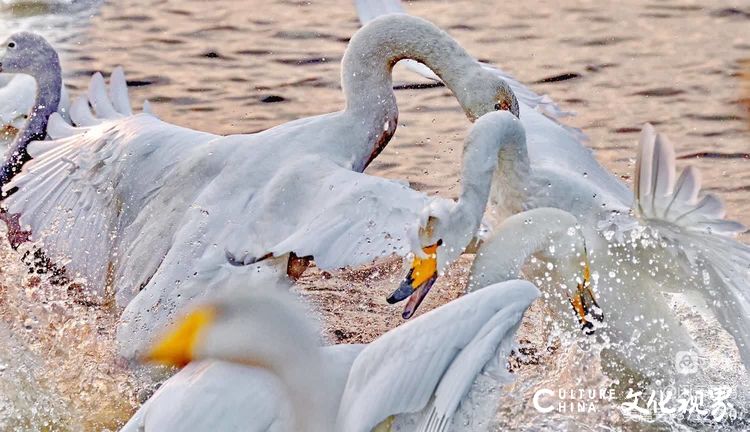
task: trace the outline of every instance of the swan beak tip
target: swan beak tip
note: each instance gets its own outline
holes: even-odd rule
[[[441,245],[441,241],[422,249],[426,258],[415,257],[412,263],[412,267],[406,277],[399,286],[387,299],[388,304],[393,304],[409,298],[408,302],[404,309],[402,316],[405,319],[409,319],[415,312],[428,293],[437,278],[437,249]]]
[[[413,316],[418,308],[426,297],[437,278],[437,272],[416,288],[405,306],[402,315],[403,319],[407,320]]]
[[[140,359],[143,362],[159,363],[167,365],[180,367],[184,366],[194,359],[194,349],[203,330],[213,322],[216,314],[215,308],[209,307],[201,307],[189,313],[171,327],[164,335],[160,337]]]
[[[584,333],[588,335],[592,335],[599,324],[603,323],[604,319],[603,313],[596,300],[590,285],[590,272],[588,263],[586,263],[583,278],[583,283],[578,284],[576,292],[573,296],[569,296],[569,300],[578,319]]]

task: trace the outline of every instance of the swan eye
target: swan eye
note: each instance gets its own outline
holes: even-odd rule
[[[7,48],[15,48],[16,44],[16,43],[12,41],[10,42],[9,42],[7,46],[9,47]]]
[[[504,110],[509,111],[510,109],[510,104],[506,101],[502,101],[504,102],[499,102],[495,104],[495,110]]]

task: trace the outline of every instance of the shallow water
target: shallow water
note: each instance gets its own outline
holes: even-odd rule
[[[729,217],[750,225],[750,128],[741,103],[750,99],[740,81],[742,59],[750,59],[750,5],[745,1],[723,2],[628,0],[602,7],[598,1],[529,1],[514,5],[489,2],[423,0],[405,4],[409,12],[431,20],[453,34],[473,55],[502,67],[537,91],[549,94],[566,109],[578,112],[566,121],[585,130],[600,162],[629,181],[633,168],[638,131],[643,122],[651,122],[674,141],[681,165],[694,164],[702,170],[705,187],[726,199]],[[123,65],[132,85],[131,100],[150,99],[157,114],[166,121],[216,133],[237,133],[261,130],[300,117],[338,110],[344,101],[339,88],[339,63],[348,38],[359,27],[354,8],[348,1],[211,1],[166,1],[120,0],[107,2],[77,2],[65,6],[0,7],[0,38],[17,29],[37,30],[49,36],[61,51],[66,79],[74,94],[85,86],[90,73]],[[468,124],[452,96],[443,88],[398,91],[400,118],[396,136],[367,172],[407,180],[417,189],[455,197],[461,145]],[[301,289],[325,312],[327,332],[333,341],[366,341],[401,322],[394,310],[381,299],[397,278],[397,267],[376,267],[323,279],[316,271],[305,276]],[[458,294],[470,261],[462,260],[434,291],[441,290],[425,306],[432,307]],[[524,413],[506,427],[531,430],[552,426],[532,411],[523,388],[517,392]],[[100,385],[98,392],[124,395],[122,399],[134,400],[139,392],[133,382],[118,378]],[[601,416],[571,416],[567,429],[594,430],[617,420]],[[11,328],[22,323],[5,304],[0,314]],[[520,374],[541,385],[544,373],[527,366]],[[17,255],[9,251],[1,255],[6,272]],[[414,82],[414,76],[397,70],[396,82]],[[47,342],[34,339],[22,342],[41,347]],[[90,376],[99,379],[107,374],[98,369]],[[29,284],[28,278],[18,276],[18,283]]]

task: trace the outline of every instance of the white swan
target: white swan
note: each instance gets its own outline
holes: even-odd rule
[[[185,288],[189,279],[212,279],[228,268],[227,255],[234,264],[249,264],[293,252],[300,256],[312,255],[319,267],[331,269],[368,262],[380,256],[411,251],[413,238],[406,236],[405,220],[413,224],[414,201],[404,205],[404,212],[384,211],[398,207],[397,199],[406,187],[359,174],[382,149],[395,130],[397,113],[390,72],[395,61],[410,56],[431,65],[448,83],[471,120],[495,109],[517,111],[517,101],[505,83],[485,70],[452,39],[434,25],[415,17],[393,16],[374,21],[354,35],[342,63],[342,81],[348,104],[344,111],[291,122],[257,134],[220,137],[163,123],[150,116],[137,115],[70,132],[72,136],[30,147],[35,159],[12,185],[20,190],[6,202],[10,210],[22,214],[22,222],[29,225],[51,259],[66,262],[71,273],[85,277],[91,288],[102,293],[110,280],[119,305],[125,306],[144,287],[137,303],[125,311],[125,318],[144,313],[152,317],[171,315],[178,305],[200,293]],[[132,318],[128,323],[146,332],[149,324]],[[497,160],[494,155],[478,169],[493,168]],[[106,108],[106,100],[91,103],[97,111]],[[471,205],[483,205],[472,198]]]
[[[591,184],[607,193],[614,200],[630,204],[633,199],[628,187],[615,176],[597,162],[592,152],[586,145],[587,138],[581,130],[561,124],[554,118],[567,114],[546,95],[540,96],[500,69],[492,65],[482,64],[487,72],[508,82],[519,100],[520,119],[526,131],[528,148],[527,148],[530,165],[541,170],[550,171],[551,175],[565,179],[566,184],[573,183]],[[381,16],[406,13],[399,0],[355,0],[360,19],[364,23]],[[407,65],[410,70],[430,79],[436,78],[428,69],[415,62]],[[501,207],[495,209],[499,218],[533,207],[517,208],[508,209],[501,201]],[[585,226],[586,218],[582,219],[580,212],[572,212]],[[564,193],[561,199],[569,199]],[[507,189],[512,190],[512,185]]]
[[[636,172],[635,195],[627,185],[599,164],[591,151],[584,146],[581,135],[566,129],[521,101],[520,118],[526,132],[527,146],[523,156],[498,167],[488,208],[500,218],[526,210],[541,207],[555,207],[573,213],[585,231],[591,264],[598,272],[602,308],[606,311],[608,330],[613,347],[619,344],[632,352],[621,355],[632,361],[630,366],[641,371],[649,370],[658,373],[673,366],[674,353],[693,348],[692,340],[673,315],[661,293],[691,291],[699,294],[693,299],[703,298],[725,329],[735,338],[746,368],[750,367],[750,247],[731,238],[746,229],[737,222],[724,220],[725,211],[720,199],[711,193],[699,199],[700,179],[697,170],[688,167],[676,182],[674,149],[664,136],[658,139],[650,125],[644,127]],[[373,15],[402,11],[399,0],[356,0],[373,6]],[[639,323],[634,333],[634,321]]]
[[[419,255],[421,249],[419,237],[438,239],[442,246],[435,261],[441,268],[459,256],[472,240],[479,227],[486,204],[494,171],[506,153],[513,153],[523,139],[523,131],[517,118],[508,112],[491,112],[477,120],[466,140],[462,176],[463,185],[458,201],[429,197],[398,182],[343,170],[337,170],[331,164],[305,158],[300,165],[292,164],[284,168],[296,175],[290,179],[281,177],[274,185],[274,191],[302,190],[314,183],[316,188],[296,199],[295,206],[283,220],[277,215],[275,222],[297,218],[297,228],[282,241],[269,249],[274,256],[283,256],[293,251],[303,255],[315,255],[319,267],[333,268],[393,253],[404,255],[412,251]],[[175,288],[170,279],[157,275],[148,287],[130,302],[123,313],[117,336],[127,358],[136,355],[142,342],[150,339],[149,335],[166,325],[173,317],[175,309],[194,298],[207,294],[206,285],[242,273],[253,273],[268,266],[264,263],[244,265],[232,254],[220,254],[218,262],[210,261],[211,267]],[[404,311],[404,317],[410,317],[427,294],[431,285],[427,282],[413,294]],[[267,207],[248,210],[247,216],[263,220]],[[170,272],[168,277],[179,277],[179,273]],[[179,271],[188,272],[190,267],[180,267]],[[301,176],[305,184],[300,184],[297,176]],[[322,250],[321,241],[329,248]],[[211,241],[209,237],[200,241]]]
[[[616,199],[606,185],[585,181],[567,181],[550,168],[531,165],[523,178],[502,177],[513,170],[500,168],[495,183],[496,199],[516,208],[555,207],[574,213],[586,234],[591,265],[597,271],[599,303],[606,312],[607,328],[600,332],[627,366],[647,376],[662,376],[674,370],[674,360],[677,352],[695,349],[692,339],[674,315],[663,293],[678,292],[694,292],[693,300],[703,299],[698,306],[711,311],[725,329],[734,337],[746,368],[750,366],[750,247],[733,239],[734,235],[745,230],[741,224],[723,219],[725,212],[720,199],[711,193],[700,197],[700,178],[697,170],[689,167],[676,179],[674,149],[665,137],[657,135],[650,125],[646,125],[642,134],[635,175],[635,196],[631,210],[629,202]]]
[[[3,191],[3,187],[19,172],[22,166],[29,158],[27,147],[32,140],[40,140],[46,138],[46,129],[49,116],[57,110],[61,102],[62,82],[59,58],[53,47],[41,36],[27,32],[20,32],[12,35],[0,44],[0,74],[21,74],[3,89],[2,96],[7,97],[7,102],[3,99],[3,111],[9,110],[14,117],[16,109],[23,109],[22,116],[9,119],[20,127],[7,149],[3,151],[2,163],[0,170],[0,200],[10,191]],[[19,227],[17,215],[9,214],[0,208],[0,221],[5,222],[8,227],[8,239],[14,247],[27,240],[28,235]],[[29,90],[33,92],[33,98],[27,100]],[[25,123],[22,127],[17,123]],[[29,84],[34,85],[29,89]]]
[[[507,82],[520,102],[528,107],[535,108],[554,118],[567,116],[573,114],[563,110],[547,95],[539,95],[521,83],[509,74],[497,67],[484,63],[480,63],[486,70]],[[355,5],[360,22],[364,25],[376,18],[389,14],[403,14],[407,13],[401,4],[400,0],[354,0]],[[428,67],[414,60],[405,60],[401,62],[411,71],[431,80],[441,82],[440,78]],[[569,129],[576,133],[581,133],[576,129]]]
[[[689,292],[697,307],[709,310],[735,339],[745,366],[750,366],[750,247],[733,239],[732,235],[746,230],[741,224],[723,219],[725,209],[717,196],[708,194],[700,198],[700,178],[697,170],[689,166],[676,181],[674,149],[664,136],[657,136],[651,125],[646,125],[642,134],[635,177],[636,195],[632,210],[625,203],[613,199],[604,185],[597,185],[585,180],[573,182],[549,167],[530,166],[523,158],[517,158],[515,167],[500,165],[496,174],[494,200],[512,209],[555,207],[575,214],[586,236],[590,260],[597,282],[599,303],[606,314],[607,327],[599,332],[628,367],[648,376],[663,376],[673,370],[675,354],[694,349],[693,340],[674,315],[663,293]],[[518,235],[527,235],[525,229],[518,229]],[[414,283],[407,278],[401,286]]]
[[[56,51],[42,36],[28,32],[19,32],[12,35],[0,45],[0,75],[12,74],[13,79],[4,87],[0,88],[0,117],[11,122],[8,128],[19,128],[7,151],[3,153],[3,163],[0,169],[0,181],[1,199],[12,193],[14,189],[4,187],[21,169],[24,163],[29,159],[28,146],[32,141],[53,138],[69,133],[71,123],[80,126],[89,126],[102,120],[91,118],[88,106],[90,99],[93,103],[103,98],[111,99],[115,109],[98,112],[102,119],[117,119],[132,114],[127,92],[127,84],[121,67],[113,69],[108,96],[100,72],[92,75],[87,98],[79,97],[71,106],[62,79],[60,63]],[[8,237],[13,247],[28,240],[28,233],[20,228],[17,215],[0,208],[0,219],[8,225]],[[144,109],[148,108],[147,101]]]
[[[166,382],[126,425],[122,431],[200,430],[275,430],[368,432],[381,425],[377,430],[407,431],[488,430],[500,395],[496,388],[506,375],[505,363],[524,312],[540,293],[533,285],[524,281],[511,281],[487,287],[427,313],[385,334],[366,346],[316,347],[317,333],[290,296],[282,292],[245,286],[222,298],[197,306],[154,346],[147,357],[174,365],[204,359],[215,359],[243,364],[239,366],[221,362],[193,363]]]

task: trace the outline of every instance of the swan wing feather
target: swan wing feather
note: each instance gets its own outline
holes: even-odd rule
[[[665,137],[656,133],[652,126],[645,124],[641,137],[635,176],[635,201],[632,211],[638,215],[642,225],[651,229],[672,244],[671,250],[684,257],[683,262],[689,275],[699,269],[705,269],[713,278],[702,293],[708,305],[724,328],[733,335],[739,347],[744,364],[750,370],[750,284],[750,246],[736,240],[734,236],[747,231],[746,227],[738,222],[724,219],[725,209],[722,200],[714,194],[706,194],[700,197],[701,183],[699,170],[687,166],[675,183],[676,161],[674,147]]]
[[[520,315],[540,293],[531,283],[523,281],[508,281],[473,292],[425,314],[390,331],[367,346],[357,358],[352,366],[339,410],[338,425],[341,431],[368,431],[391,415],[421,411],[449,418],[478,373],[503,341],[513,337],[513,331],[505,332],[517,325]],[[493,324],[500,325],[499,329],[494,329]]]
[[[713,194],[706,194],[699,199],[701,184],[700,174],[695,168],[689,167],[684,170],[676,181],[676,159],[674,147],[666,137],[655,132],[652,126],[647,124],[643,129],[641,136],[635,174],[635,202],[632,209],[643,221],[678,228],[683,230],[703,232],[707,230],[723,235],[734,235],[744,232],[747,228],[736,222],[725,220],[725,209],[722,200]]]
[[[21,214],[21,223],[32,228],[34,239],[41,242],[44,250],[53,261],[66,264],[69,274],[85,278],[93,291],[103,293],[116,249],[122,246],[122,229],[135,219],[151,197],[151,191],[164,182],[174,165],[174,155],[180,152],[187,154],[192,145],[212,140],[215,136],[186,129],[164,123],[149,115],[142,114],[115,120],[102,121],[96,126],[78,128],[78,132],[57,140],[31,143],[29,151],[33,158],[5,189],[18,188],[18,191],[4,201],[10,212]],[[187,187],[183,193],[190,194],[191,190]]]
[[[278,152],[276,147],[254,146],[252,159],[237,157],[239,142],[229,142],[225,145],[213,144],[210,149],[217,161],[224,161],[217,169],[222,172],[205,175],[194,172],[200,165],[189,163],[183,165],[193,177],[205,177],[199,193],[174,206],[171,200],[181,200],[182,181],[171,183],[146,204],[137,217],[121,234],[129,248],[121,248],[120,254],[127,257],[115,276],[115,284],[118,288],[118,304],[127,304],[118,336],[128,358],[141,348],[138,343],[173,320],[175,314],[185,303],[208,294],[210,287],[222,285],[215,282],[245,274],[248,278],[268,267],[286,277],[287,254],[293,252],[300,257],[312,255],[320,268],[332,269],[366,263],[379,257],[410,252],[413,241],[417,241],[422,212],[430,201],[426,196],[398,182],[354,172],[318,155],[306,155],[292,161],[267,156]],[[149,255],[138,252],[144,244],[151,244]],[[187,174],[177,171],[173,177],[180,178]],[[247,177],[238,179],[237,172],[247,173]]]
[[[512,293],[506,299],[506,304],[484,324],[471,341],[459,353],[442,376],[420,429],[423,432],[446,432],[451,425],[453,416],[470,390],[477,376],[489,366],[495,366],[494,362],[500,362],[503,366],[513,346],[516,332],[521,322],[524,313],[531,303],[539,294],[533,295],[534,286]]]
[[[379,258],[395,254],[403,256],[419,248],[419,228],[426,223],[425,208],[432,202],[427,196],[410,188],[401,182],[355,172],[326,161],[308,161],[303,169],[311,172],[297,178],[294,187],[305,188],[310,195],[306,198],[310,204],[298,209],[300,222],[295,230],[287,235],[285,239],[270,249],[276,257],[292,251],[299,256],[313,256],[318,267],[329,270],[369,263]]]

